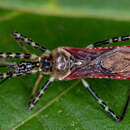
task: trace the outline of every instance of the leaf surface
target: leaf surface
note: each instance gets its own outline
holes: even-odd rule
[[[15,10],[19,10],[21,11],[35,13],[48,15],[52,15],[57,16],[55,15],[74,17],[87,17],[100,18],[108,18],[116,20],[130,20],[130,7],[129,9],[130,1],[128,0],[108,0],[110,1],[106,0],[70,0],[36,0],[38,1],[30,0],[0,0],[0,7],[3,8],[7,8]]]
[[[48,89],[41,100],[31,112],[26,109],[29,99],[30,94],[35,82],[38,75],[27,75],[29,76],[14,78],[10,79],[0,86],[0,128],[5,130],[12,129],[25,130],[25,129],[29,130],[36,129],[40,130],[47,129],[51,130],[54,129],[62,129],[91,130],[95,129],[99,130],[104,129],[111,129],[128,130],[130,127],[130,109],[128,109],[125,119],[119,123],[114,122],[103,110],[96,102],[91,96],[81,83],[80,80],[66,81],[55,81]],[[107,19],[106,15],[103,19],[98,19],[92,15],[90,15],[94,18],[86,17],[83,18],[77,16],[82,16],[82,11],[84,12],[85,6],[82,2],[87,3],[87,1],[81,1],[80,7],[77,0],[74,5],[68,2],[70,1],[40,1],[40,0],[36,2],[32,0],[28,1],[18,1],[4,0],[0,5],[4,8],[13,8],[13,10],[0,9],[0,51],[5,52],[25,52],[17,44],[11,36],[12,31],[17,31],[29,37],[43,46],[51,50],[59,46],[69,46],[83,48],[90,44],[94,42],[104,40],[113,37],[117,36],[130,34],[130,25],[129,21],[123,21],[123,16],[121,17],[121,21],[116,21]],[[130,80],[93,79],[86,79],[98,95],[119,115],[121,114],[123,106],[127,97]],[[71,17],[72,13],[68,13],[69,17],[65,17],[61,14],[63,17],[58,16],[51,16],[34,14],[35,11],[31,11],[33,7],[33,10],[43,8],[42,5],[49,7],[48,4],[52,2],[58,3],[58,6],[63,9],[75,13],[74,10],[81,11],[75,18]],[[87,6],[90,6],[99,18],[98,9],[103,9],[105,5],[108,6],[107,10],[111,11],[110,7],[105,2],[101,1],[100,7],[96,2],[92,3],[92,0]],[[39,55],[42,54],[37,50],[27,46],[30,51]],[[130,42],[123,42],[123,43],[113,44],[110,46],[119,45],[130,45]],[[48,76],[44,76],[44,78],[40,84],[39,88],[43,85],[48,78]],[[122,15],[126,10],[128,13],[129,8],[122,8]],[[41,14],[48,14],[43,11]],[[113,9],[117,9],[112,4]],[[21,11],[17,11],[20,9]]]

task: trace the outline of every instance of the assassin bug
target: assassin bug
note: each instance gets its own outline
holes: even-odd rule
[[[127,36],[115,37],[111,39],[91,44],[84,49],[79,48],[63,47],[59,47],[55,49],[51,52],[45,48],[36,43],[22,35],[14,31],[13,36],[21,47],[25,50],[26,54],[20,53],[0,53],[0,58],[14,58],[27,59],[30,61],[23,61],[18,64],[16,63],[11,63],[4,60],[1,60],[1,64],[5,65],[10,67],[11,71],[7,73],[1,73],[0,75],[0,79],[4,79],[1,82],[1,83],[8,79],[8,78],[20,76],[35,73],[39,73],[39,76],[32,91],[31,98],[30,103],[29,101],[28,109],[31,110],[39,100],[44,93],[47,89],[50,84],[55,80],[70,80],[80,78],[83,84],[88,90],[91,94],[103,108],[115,121],[120,121],[124,118],[130,99],[130,94],[129,94],[126,102],[121,116],[119,117],[99,98],[84,79],[88,77],[99,78],[125,79],[130,79],[130,46],[107,47],[103,48],[94,48],[100,45],[118,42],[123,41],[130,40],[130,36]],[[35,93],[42,78],[43,78],[43,74],[50,74],[51,76],[49,80],[42,87],[39,93],[35,96]],[[29,45],[43,52],[43,54],[39,56],[35,54],[30,54],[26,47],[24,46],[23,45],[22,41],[23,41]]]

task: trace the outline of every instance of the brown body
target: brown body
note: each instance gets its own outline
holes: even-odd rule
[[[102,78],[124,79],[130,79],[130,46],[123,46],[119,47],[107,47],[103,48],[87,49],[76,48],[64,47],[59,47],[54,50],[50,53],[48,53],[48,56],[51,60],[51,64],[52,68],[51,69],[48,73],[49,74],[53,77],[58,80],[69,80],[79,78],[91,77]],[[45,57],[46,53],[42,56]]]

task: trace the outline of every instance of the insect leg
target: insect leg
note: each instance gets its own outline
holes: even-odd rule
[[[1,81],[0,82],[0,86],[2,84],[8,79],[12,77],[21,76],[18,74],[14,74],[14,72],[9,72],[5,73],[0,73],[0,79],[4,79]]]
[[[25,73],[21,73],[11,72],[12,71],[5,73],[0,73],[0,79],[4,79],[14,77],[16,77],[27,74]]]
[[[102,100],[102,99],[99,98],[96,94],[91,88],[88,84],[83,78],[82,81],[83,84],[88,90],[91,94],[103,108],[114,120],[118,122],[122,120],[123,119],[126,112],[126,108],[127,109],[130,98],[130,94],[125,105],[122,115],[119,117],[105,104]]]
[[[43,77],[42,73],[41,75],[40,73],[39,75],[32,90],[30,98],[30,103],[34,97],[35,94],[38,88],[38,86],[40,82]]]
[[[13,72],[8,72],[6,73],[0,73],[0,79],[12,78],[11,77],[13,76]]]
[[[10,67],[14,65],[16,65],[16,63],[14,62],[8,62],[3,59],[1,59],[0,62],[0,67]],[[9,79],[11,75],[9,76],[8,76],[1,81],[0,80],[0,85],[4,83],[7,79]],[[1,77],[2,78],[5,76]],[[3,75],[5,75],[4,73]],[[7,73],[6,75],[8,75]],[[10,71],[10,73],[11,73],[11,72]]]
[[[0,85],[1,85],[8,79],[10,79],[8,77],[6,78],[1,81],[0,80]]]
[[[8,79],[13,77],[17,77],[25,75],[37,73],[39,71],[35,70],[30,70],[32,71],[24,72],[12,72],[12,71],[5,73],[0,73],[0,79],[4,79],[1,81],[0,80],[0,84],[1,84],[7,80]]]
[[[86,48],[92,48],[97,47],[104,44],[116,43],[117,42],[130,40],[130,36],[119,36],[121,37],[116,37],[106,40],[94,43],[87,46]]]
[[[17,73],[17,74],[13,72],[9,72],[5,73],[0,73],[0,79],[4,79],[1,81],[0,80],[0,85],[6,81],[6,80],[10,78],[20,76],[24,74],[20,73]]]
[[[19,39],[23,41],[29,45],[35,48],[41,50],[39,51],[45,52],[46,51],[46,47],[45,49],[42,45],[41,47],[38,43],[36,43],[29,39],[17,32],[13,32],[13,35],[15,39]]]
[[[38,58],[38,56],[34,54],[30,54],[18,53],[4,52],[0,52],[0,58],[14,58],[27,59],[34,59]],[[5,63],[4,59],[3,62]],[[6,61],[6,63],[7,63],[7,62]]]
[[[0,62],[0,66],[1,68],[3,64],[3,67],[12,66],[17,64],[14,62],[8,62],[4,59],[1,59]]]
[[[50,84],[54,81],[54,78],[52,76],[45,84],[41,89],[40,91],[33,100],[29,103],[28,108],[29,110],[33,110],[32,109],[42,96],[47,89]]]
[[[126,113],[130,100],[130,92],[129,94],[124,107],[123,110],[122,115],[121,113],[120,121],[124,119]]]
[[[30,52],[23,44],[20,40],[20,39],[14,37],[19,46],[23,48],[22,49],[27,53],[30,54]]]

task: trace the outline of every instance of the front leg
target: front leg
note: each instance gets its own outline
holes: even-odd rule
[[[130,40],[130,36],[128,35],[129,36],[124,36],[116,37],[106,40],[94,43],[87,46],[86,48],[91,49],[99,46],[102,45],[113,43],[116,43],[117,42]]]
[[[42,96],[47,89],[54,80],[54,78],[52,77],[44,84],[46,85],[43,85],[40,91],[29,104],[28,106],[28,110],[32,110],[33,108]]]
[[[37,43],[36,43],[28,38],[17,32],[14,32],[13,35],[14,38],[19,40],[23,41],[34,48],[38,49],[43,52],[47,51],[47,49]],[[19,44],[21,44],[20,42]]]

